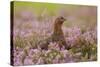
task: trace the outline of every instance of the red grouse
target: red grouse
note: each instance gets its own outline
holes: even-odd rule
[[[57,42],[58,45],[59,43],[59,47],[62,48],[63,46],[67,49],[70,49],[66,43],[62,29],[62,25],[66,19],[61,16],[57,18],[56,17],[54,24],[53,34],[48,38],[39,42],[37,45],[38,46],[42,49],[46,49],[47,51],[49,43],[52,42]]]

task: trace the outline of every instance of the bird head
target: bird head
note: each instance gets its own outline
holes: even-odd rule
[[[63,24],[63,23],[66,19],[64,17],[60,16],[58,17],[57,17],[55,21],[56,21],[57,24]]]

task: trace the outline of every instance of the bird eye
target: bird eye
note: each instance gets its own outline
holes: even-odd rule
[[[64,19],[62,16],[61,19]]]
[[[60,19],[63,21],[67,20],[65,18],[61,16]]]

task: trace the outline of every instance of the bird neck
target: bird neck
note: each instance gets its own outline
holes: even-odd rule
[[[62,35],[63,33],[62,28],[62,24],[55,24],[54,26],[54,30],[53,34],[56,35]]]

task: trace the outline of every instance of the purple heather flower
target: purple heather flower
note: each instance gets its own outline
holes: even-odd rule
[[[26,58],[24,60],[24,65],[29,65],[34,64],[32,60],[33,59],[28,56],[26,56]]]

